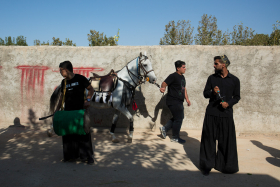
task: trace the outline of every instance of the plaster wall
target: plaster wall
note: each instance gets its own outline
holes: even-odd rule
[[[234,107],[234,118],[237,132],[246,132],[280,133],[280,100],[279,96],[280,90],[280,47],[230,46],[190,46],[152,46],[84,47],[58,47],[50,46],[12,47],[0,46],[0,109],[1,113],[0,123],[8,126],[19,120],[22,125],[26,123],[36,125],[41,124],[50,125],[50,119],[43,121],[38,121],[39,117],[48,115],[49,99],[56,86],[60,84],[62,78],[58,70],[59,63],[69,59],[78,73],[88,76],[90,71],[101,74],[107,74],[111,69],[118,70],[125,66],[128,62],[137,57],[140,52],[145,52],[151,61],[159,84],[171,73],[175,71],[174,62],[179,59],[185,61],[187,70],[185,74],[187,91],[192,104],[189,108],[184,102],[185,110],[185,117],[183,122],[182,129],[201,129],[208,100],[203,97],[203,90],[209,75],[213,73],[213,57],[219,55],[226,54],[232,62],[228,70],[240,79],[241,85],[241,100]],[[139,109],[136,113],[131,110],[134,116],[134,128],[154,129],[167,122],[171,115],[165,104],[165,97],[160,93],[158,88],[154,85],[147,83],[137,88],[135,99]],[[110,127],[115,109],[107,109],[99,110],[91,108],[92,116],[92,127]],[[116,127],[128,127],[129,121],[122,115]]]

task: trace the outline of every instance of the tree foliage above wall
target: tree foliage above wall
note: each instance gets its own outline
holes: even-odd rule
[[[121,29],[118,29],[117,35],[108,37],[105,34],[98,31],[92,30],[90,30],[90,34],[87,35],[88,40],[89,42],[89,46],[117,46],[120,37],[119,34],[119,30]],[[43,45],[62,46],[76,46],[76,43],[72,43],[74,42],[68,38],[65,39],[65,42],[61,41],[60,38],[57,38],[53,37],[52,40],[53,40],[51,43],[47,42],[42,42],[39,40],[38,39],[34,40],[34,45],[38,46]],[[0,39],[0,45],[1,43],[1,37]]]
[[[22,36],[18,36],[15,40],[14,36],[13,39],[11,36],[5,37],[5,42],[1,37],[0,40],[0,45],[5,46],[28,46],[26,42],[26,37],[25,37],[21,35]]]
[[[231,33],[227,28],[227,31],[223,31],[218,28],[217,19],[215,16],[204,14],[199,22],[197,29],[197,32],[194,36],[194,27],[191,26],[191,21],[187,20],[169,21],[165,28],[164,36],[160,40],[159,45],[190,45],[194,44],[199,45],[233,45],[256,46],[267,46],[280,45],[280,21],[276,21],[276,23],[272,25],[273,30],[271,34],[267,34],[257,33],[251,28],[244,26],[242,22],[234,26],[233,27]],[[89,43],[89,46],[117,46],[120,37],[119,34],[119,28],[117,34],[117,35],[108,37],[102,32],[94,30],[90,30],[90,34],[87,34],[87,39]],[[66,37],[64,42],[60,40],[60,38],[53,37],[52,42],[46,41],[41,42],[38,38],[34,40],[34,46],[77,46],[74,42]],[[16,38],[9,36],[4,39],[0,38],[0,46],[28,46],[26,41],[26,37],[21,35]]]
[[[165,27],[165,32],[164,37],[160,39],[160,45],[189,45],[193,43],[193,32],[194,28],[191,26],[189,19],[188,21],[183,20],[179,20],[176,24],[174,21],[170,21]]]
[[[280,25],[280,21],[276,21],[276,24],[273,24],[273,31],[270,35],[254,33],[256,32],[251,28],[243,26],[242,22],[234,26],[232,32],[227,31],[223,32],[222,30],[218,29],[217,20],[215,16],[204,14],[199,22],[197,29],[197,33],[193,38],[193,27],[191,27],[190,21],[178,21],[177,24],[173,21],[169,21],[169,23],[165,26],[165,30],[164,37],[160,39],[159,45],[191,45],[194,43],[197,45],[246,45],[244,46],[255,45],[267,46],[270,45],[280,45],[280,31],[279,29]]]
[[[108,37],[105,35],[104,35],[103,31],[102,33],[98,32],[100,31],[90,30],[90,34],[86,35],[88,36],[89,46],[116,46],[118,45],[119,35],[119,29],[117,35]]]

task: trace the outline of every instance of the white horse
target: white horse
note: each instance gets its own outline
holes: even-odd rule
[[[131,102],[134,96],[135,88],[146,81],[146,80],[153,84],[156,84],[159,88],[159,86],[156,82],[156,77],[150,61],[147,56],[141,54],[136,58],[131,61],[124,67],[121,70],[117,71],[117,78],[118,80],[116,84],[115,88],[112,92],[112,103],[103,103],[91,101],[91,107],[103,109],[101,108],[108,108],[112,107],[119,111],[114,114],[111,128],[110,133],[112,137],[112,142],[116,143],[119,142],[114,133],[119,116],[121,114],[125,115],[128,119],[130,123],[128,139],[128,143],[132,143],[133,133],[133,117],[129,111],[127,107],[132,104]],[[51,97],[50,111],[54,111],[55,105],[59,97],[61,87],[59,85],[53,93]],[[48,135],[51,136],[53,132],[53,128],[48,130]],[[93,96],[97,94],[96,91]]]

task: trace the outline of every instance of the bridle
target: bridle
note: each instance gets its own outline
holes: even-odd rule
[[[144,57],[144,59],[141,59],[140,55],[136,60],[137,62],[138,63],[137,67],[137,75],[136,75],[128,69],[128,66],[126,65],[127,70],[130,77],[133,82],[136,86],[134,87],[136,87],[141,84],[145,82],[145,81],[148,77],[147,75],[151,72],[155,70],[152,69],[148,71],[145,69],[142,63],[142,61],[144,61],[148,59],[148,57],[143,55]],[[138,80],[136,83],[134,80],[131,75],[132,75],[138,79]],[[141,75],[140,68],[143,71],[144,75]],[[138,62],[138,58],[139,60],[139,64]]]
[[[117,78],[124,83],[124,87],[122,99],[122,103],[126,103],[125,99],[126,95],[126,90],[130,90],[128,91],[131,92],[132,98],[131,96],[131,100],[133,100],[135,95],[135,91],[136,87],[145,82],[146,79],[149,78],[147,75],[154,70],[152,69],[148,71],[147,72],[142,63],[142,61],[144,61],[148,59],[148,57],[146,56],[144,56],[144,59],[142,59],[140,58],[144,55],[139,54],[141,55],[136,59],[137,67],[137,75],[136,75],[132,72],[129,70],[128,65],[130,62],[126,65],[126,68],[129,75],[134,84],[135,85],[132,85],[127,81],[119,77]],[[136,83],[132,77],[133,76],[137,78],[137,79]],[[144,73],[144,75],[141,75],[140,68]],[[155,83],[158,87],[159,85]],[[139,59],[139,64],[138,62]]]

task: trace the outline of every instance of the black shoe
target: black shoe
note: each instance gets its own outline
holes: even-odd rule
[[[88,159],[86,158],[81,158],[78,160],[84,163],[86,163]]]
[[[205,176],[208,176],[209,175],[211,170],[202,170],[202,174]]]
[[[75,162],[77,160],[75,159],[64,159],[61,161],[66,162]]]
[[[92,158],[88,158],[87,163],[87,164],[92,165],[94,164],[94,159]]]

